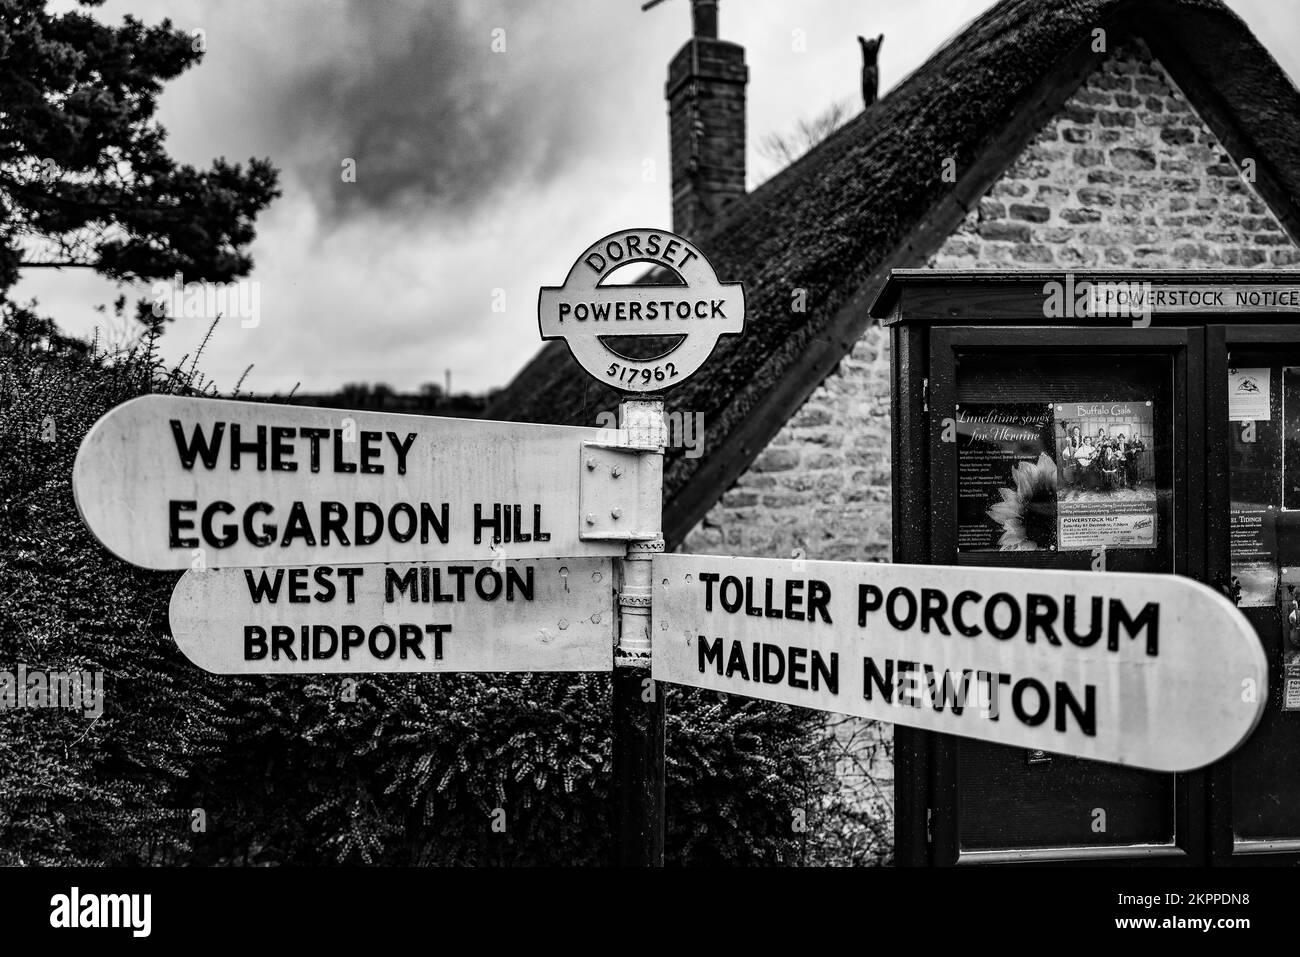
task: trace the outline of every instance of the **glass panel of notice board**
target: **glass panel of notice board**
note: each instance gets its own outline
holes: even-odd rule
[[[952,554],[945,560],[963,564],[1173,573],[1181,563],[1179,550],[1186,547],[1175,506],[1176,420],[1175,358],[1168,352],[1144,355],[1096,350],[1056,352],[972,345],[952,350],[952,413],[957,447],[949,455],[950,487],[954,532],[946,533]],[[1177,784],[1176,776],[948,736],[943,744],[953,755],[957,780],[955,849],[960,859],[1059,849],[1065,857],[1137,847],[1176,852]],[[940,395],[935,411],[946,414]]]
[[[1300,625],[1300,345],[1232,346],[1227,369],[1227,442],[1229,495],[1228,540],[1232,585],[1239,608],[1256,628],[1270,665],[1270,685],[1267,706],[1256,730],[1232,757],[1232,830],[1237,854],[1300,849],[1300,633],[1288,620],[1294,612]]]

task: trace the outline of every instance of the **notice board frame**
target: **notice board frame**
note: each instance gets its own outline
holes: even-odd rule
[[[870,306],[870,314],[889,331],[892,392],[893,561],[921,564],[936,562],[931,536],[932,472],[930,429],[932,378],[930,359],[933,335],[951,329],[977,330],[1000,326],[1059,345],[1062,335],[1129,334],[1144,342],[1156,342],[1165,330],[1181,330],[1203,358],[1189,363],[1183,403],[1190,439],[1200,436],[1199,453],[1189,446],[1187,481],[1190,501],[1202,503],[1186,527],[1187,574],[1215,587],[1224,587],[1230,569],[1227,392],[1228,345],[1300,346],[1300,271],[1289,269],[1226,269],[1162,270],[1126,268],[957,270],[894,269]],[[940,762],[947,758],[939,736],[898,726],[895,730],[895,862],[901,866],[932,866],[957,862],[945,812],[954,802],[957,780]],[[1188,777],[1186,813],[1189,854],[1133,856],[1125,846],[1116,851],[1127,863],[1300,864],[1300,840],[1235,841],[1232,826],[1233,754],[1222,761]],[[1156,288],[1224,290],[1225,308],[1157,308],[1140,320],[1124,317],[1050,318],[1044,300],[1049,287],[1079,288],[1083,283],[1152,283]],[[1243,304],[1231,290],[1239,286],[1285,290],[1286,303]],[[1002,853],[986,860],[1031,861],[1044,858],[1040,851],[1024,854]],[[980,856],[965,854],[961,863],[980,861]]]
[[[1231,351],[1265,351],[1275,347],[1300,352],[1300,326],[1286,317],[1257,316],[1248,323],[1211,323],[1206,326],[1206,375],[1210,387],[1206,391],[1207,444],[1209,452],[1206,461],[1207,581],[1224,581],[1232,574],[1229,542],[1231,491],[1228,449],[1230,429],[1227,382]],[[1300,861],[1300,836],[1267,840],[1239,839],[1235,832],[1233,809],[1235,753],[1214,764],[1208,771],[1207,819],[1211,865],[1244,866],[1294,864]],[[1270,683],[1268,708],[1275,708],[1279,690]],[[1274,672],[1270,655],[1270,676]]]
[[[957,564],[955,444],[942,441],[944,419],[955,416],[957,393],[957,362],[959,354],[985,352],[1031,357],[1046,354],[1065,354],[1082,359],[1118,356],[1169,360],[1174,374],[1170,384],[1172,433],[1172,557],[1174,573],[1203,579],[1205,569],[1198,564],[1204,553],[1203,524],[1188,517],[1204,514],[1199,470],[1189,464],[1204,461],[1203,409],[1188,407],[1186,396],[1202,394],[1203,338],[1199,329],[1072,328],[983,325],[979,327],[937,327],[930,330],[928,446],[931,484],[929,564]],[[958,757],[961,740],[948,735],[932,735],[930,758],[934,793],[930,832],[931,863],[943,865],[1027,861],[1087,863],[1203,863],[1205,846],[1196,806],[1204,795],[1202,772],[1173,775],[1174,827],[1171,844],[1109,844],[975,850],[961,848]],[[975,564],[1001,564],[991,552],[986,563],[975,558]],[[1074,557],[1086,564],[1087,552]]]
[[[1186,528],[1187,574],[1214,586],[1218,575],[1228,569],[1227,523],[1226,380],[1227,355],[1216,338],[1215,325],[1249,338],[1252,325],[1265,329],[1264,336],[1300,342],[1300,309],[1295,308],[1300,273],[1292,269],[1143,269],[1106,267],[1069,270],[1053,268],[978,270],[894,269],[869,309],[889,332],[892,385],[893,561],[924,564],[936,561],[931,540],[930,349],[932,335],[945,329],[979,329],[998,325],[1060,342],[1060,334],[1123,331],[1153,343],[1162,330],[1190,330],[1189,343],[1203,358],[1189,363],[1184,413],[1194,439],[1199,434],[1202,453],[1188,455],[1188,492],[1202,503],[1198,517]],[[901,866],[931,866],[955,862],[944,816],[958,782],[937,763],[944,755],[936,735],[899,727],[895,729],[895,862]],[[1044,299],[1050,285],[1080,288],[1082,283],[1153,283],[1156,287],[1195,288],[1269,287],[1290,290],[1286,307],[1243,305],[1228,291],[1229,309],[1156,309],[1139,321],[1126,317],[1051,318],[1047,314]],[[1189,854],[1135,858],[1120,847],[1119,854],[1131,863],[1300,863],[1300,848],[1280,845],[1232,849],[1231,806],[1224,800],[1231,785],[1231,757],[1188,778],[1186,813]],[[1004,860],[1032,861],[1041,854],[1001,855]]]

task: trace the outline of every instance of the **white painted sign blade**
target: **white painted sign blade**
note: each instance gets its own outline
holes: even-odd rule
[[[1011,745],[1163,771],[1187,771],[1212,763],[1238,747],[1253,731],[1267,699],[1267,664],[1255,632],[1230,601],[1206,586],[1181,576],[991,568],[849,563],[667,554],[654,558],[654,679]]]
[[[169,611],[172,634],[183,653],[197,666],[218,674],[303,674],[489,672],[598,672],[612,669],[614,631],[612,561],[604,557],[483,563],[276,567],[188,571],[173,590]]]
[[[598,441],[606,434],[600,429],[349,411],[172,396],[145,396],[116,407],[98,421],[83,440],[73,471],[74,495],[84,523],[107,548],[126,561],[151,569],[172,569],[430,561],[452,561],[619,555],[625,547],[616,542],[579,539],[579,475],[582,441]]]

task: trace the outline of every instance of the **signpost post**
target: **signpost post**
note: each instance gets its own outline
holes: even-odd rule
[[[660,461],[665,441],[664,392],[698,371],[714,350],[721,335],[742,335],[746,321],[743,285],[720,282],[704,253],[686,239],[657,229],[629,229],[608,236],[591,245],[575,261],[561,287],[543,287],[539,293],[539,327],[542,339],[564,339],[576,361],[594,378],[618,390],[641,396],[640,401],[623,401],[619,411],[620,430],[630,437],[629,444]],[[661,492],[655,490],[653,532],[630,544],[622,566],[619,637],[613,672],[614,772],[619,783],[619,862],[626,866],[661,866],[664,859],[664,706],[651,674],[651,556],[664,548],[661,533]],[[646,283],[618,285],[604,283],[614,269],[639,262],[674,272],[681,284]],[[616,352],[610,337],[678,337],[670,349],[647,359]]]

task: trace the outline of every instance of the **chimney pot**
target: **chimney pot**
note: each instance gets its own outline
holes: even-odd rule
[[[698,38],[705,38],[716,39],[718,35],[718,0],[692,0],[693,35]]]

